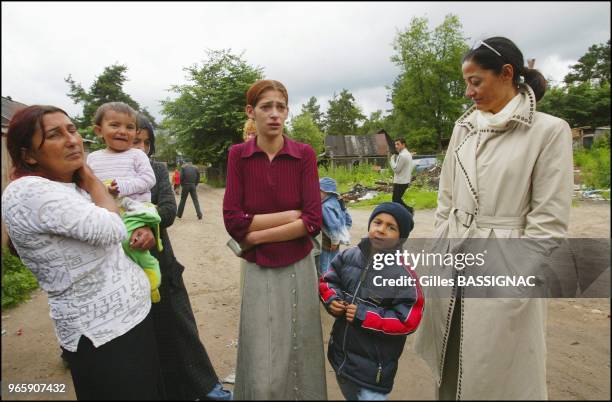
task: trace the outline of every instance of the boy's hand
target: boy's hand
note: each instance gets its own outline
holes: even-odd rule
[[[330,250],[333,251],[337,251],[339,248],[339,244],[331,244],[330,246]]]
[[[330,303],[329,308],[329,310],[331,314],[335,317],[340,317],[345,314],[346,304],[348,304],[344,301],[334,300]]]
[[[351,304],[346,306],[346,320],[350,323],[352,323],[356,314],[357,306],[353,304]]]

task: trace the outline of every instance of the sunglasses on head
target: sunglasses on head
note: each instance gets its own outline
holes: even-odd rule
[[[500,53],[495,49],[484,41],[480,40],[476,45],[474,48],[475,49],[479,48],[481,46],[485,46],[499,56],[502,57],[501,53]]]

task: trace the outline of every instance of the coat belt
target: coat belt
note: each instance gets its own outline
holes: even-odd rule
[[[455,208],[453,208],[451,212],[465,227],[470,227],[475,222],[477,228],[520,229],[524,229],[526,225],[526,217],[515,217],[493,216],[489,216],[474,214]]]

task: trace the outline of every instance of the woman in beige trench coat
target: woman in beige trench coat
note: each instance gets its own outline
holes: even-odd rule
[[[483,41],[464,56],[462,68],[467,87],[466,94],[476,104],[460,117],[454,128],[441,173],[435,224],[436,236],[449,252],[452,238],[564,238],[567,231],[573,186],[572,141],[570,128],[564,120],[536,111],[536,101],[542,97],[546,89],[546,81],[540,73],[524,66],[522,52],[507,38],[494,37]],[[454,288],[448,298],[429,298],[420,330],[416,334],[415,349],[430,366],[437,383],[437,397],[444,400],[465,399],[547,399],[546,372],[546,300],[541,298],[463,298]]]

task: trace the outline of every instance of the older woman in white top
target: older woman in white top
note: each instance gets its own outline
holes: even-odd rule
[[[12,243],[24,263],[34,274],[48,295],[51,317],[54,322],[57,338],[69,361],[76,393],[78,399],[161,399],[163,390],[159,386],[159,365],[150,313],[149,283],[144,271],[123,254],[121,243],[127,234],[112,197],[84,162],[82,138],[65,112],[52,106],[31,106],[16,113],[9,126],[7,144],[14,168],[13,179],[2,195],[2,213]],[[153,240],[149,229],[135,231],[131,239],[134,248],[148,248]]]

